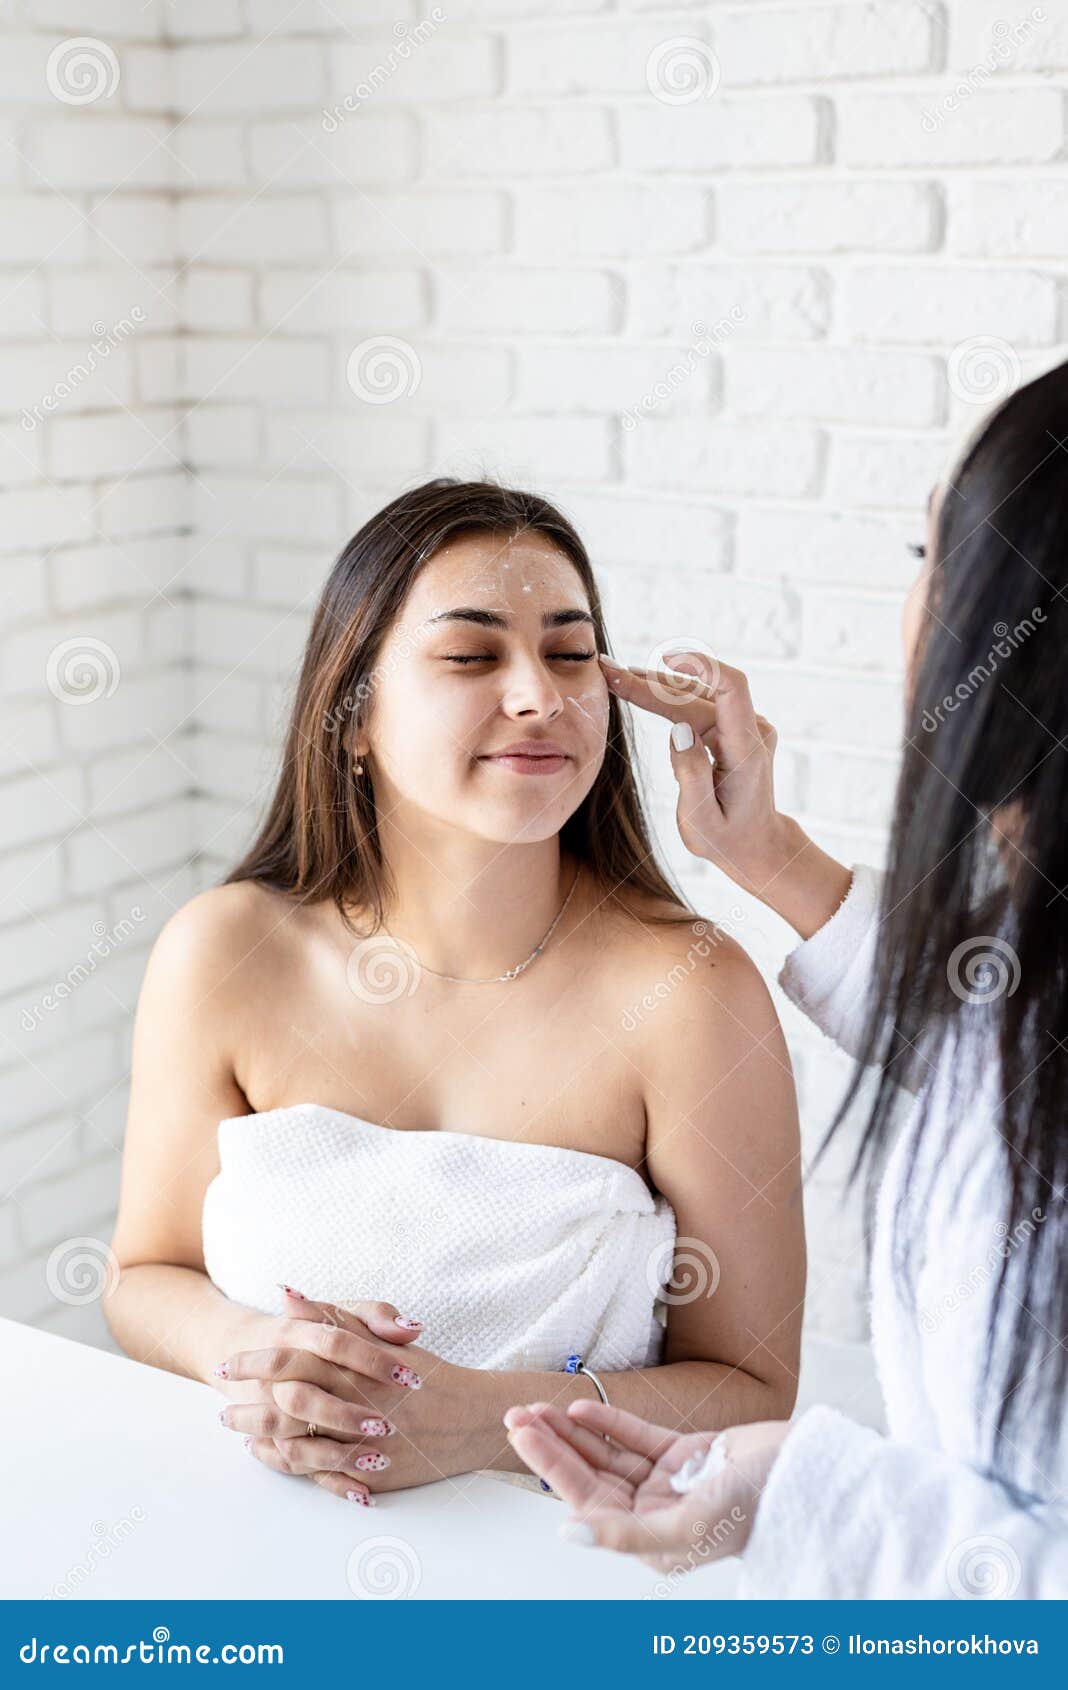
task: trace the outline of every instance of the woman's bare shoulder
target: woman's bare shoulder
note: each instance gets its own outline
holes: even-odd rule
[[[169,917],[156,938],[151,964],[165,969],[173,979],[221,989],[225,982],[236,979],[244,985],[266,965],[275,963],[285,941],[286,913],[292,910],[292,901],[254,881],[242,881],[210,887],[192,897]]]

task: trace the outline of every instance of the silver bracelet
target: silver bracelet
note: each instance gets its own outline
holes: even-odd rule
[[[609,1406],[609,1399],[599,1376],[587,1367],[580,1356],[572,1353],[568,1358],[564,1371],[570,1374],[580,1373],[590,1378],[594,1385],[600,1400],[604,1405]],[[539,1486],[544,1493],[556,1496],[558,1495],[544,1478],[539,1478]]]

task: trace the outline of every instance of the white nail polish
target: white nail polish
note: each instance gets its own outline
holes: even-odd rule
[[[671,730],[671,742],[676,751],[684,751],[692,747],[695,741],[694,731],[689,723],[679,722],[674,724]]]
[[[587,1522],[571,1518],[564,1521],[560,1527],[558,1535],[562,1539],[577,1545],[586,1546],[596,1546],[596,1536],[593,1529]]]

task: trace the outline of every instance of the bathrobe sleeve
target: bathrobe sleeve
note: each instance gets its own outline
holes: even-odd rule
[[[759,1504],[750,1540],[743,1557],[739,1595],[744,1598],[1056,1598],[1068,1598],[1068,1517],[1048,1503],[1027,1506],[996,1481],[939,1450],[891,1440],[823,1405],[806,1410],[789,1432]]]
[[[874,962],[878,930],[878,913],[882,882],[879,872],[865,865],[854,865],[849,891],[837,910],[818,931],[791,951],[777,979],[786,994],[812,1021],[850,1055],[858,1056]]]

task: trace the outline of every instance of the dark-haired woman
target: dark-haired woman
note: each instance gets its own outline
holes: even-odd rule
[[[357,534],[335,562],[312,622],[277,787],[256,840],[225,882],[193,899],[166,924],[150,959],[138,1009],[123,1187],[114,1248],[123,1272],[107,1307],[115,1336],[134,1357],[217,1384],[229,1400],[222,1417],[262,1461],[356,1501],[472,1469],[527,1471],[508,1446],[501,1415],[518,1396],[592,1397],[594,1381],[564,1365],[577,1352],[617,1403],[695,1430],[788,1413],[794,1398],[804,1274],[796,1109],[788,1058],[767,988],[739,945],[686,909],[657,865],[639,803],[622,715],[597,663],[606,636],[590,563],[574,528],[542,499],[493,485],[437,480],[400,496]]]
[[[853,1172],[867,1164],[876,1204],[872,1269],[872,1331],[890,1432],[886,1439],[829,1408],[695,1438],[595,1404],[514,1406],[507,1418],[515,1448],[572,1503],[575,1539],[637,1553],[659,1568],[696,1566],[718,1554],[742,1554],[744,1595],[859,1597],[1068,1597],[1068,1398],[1068,1231],[1064,1222],[1068,1162],[1068,688],[1063,657],[1068,639],[1068,365],[1020,389],[983,421],[930,498],[926,560],[904,615],[910,700],[887,876],[833,862],[775,808],[772,787],[773,730],[754,713],[744,675],[728,667],[685,708],[665,708],[638,673],[605,667],[618,696],[672,717],[681,829],[689,849],[710,858],[785,917],[803,937],[779,978],[790,997],[860,1062],[831,1132],[857,1097],[864,1068],[875,1070],[876,1090]]]

